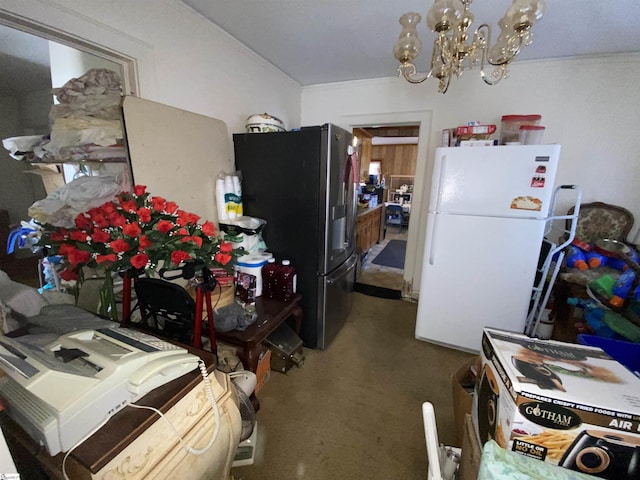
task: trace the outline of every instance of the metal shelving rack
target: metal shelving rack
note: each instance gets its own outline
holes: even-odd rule
[[[529,311],[525,325],[525,334],[531,337],[540,336],[538,331],[545,309],[548,304],[558,273],[562,265],[565,254],[565,249],[574,239],[580,207],[582,194],[580,189],[574,185],[561,185],[555,189],[551,201],[551,210],[552,214],[547,220],[547,224],[541,250],[540,259],[536,274],[536,281],[533,288]],[[559,193],[570,190],[575,194],[574,205],[574,212],[570,215],[555,215]],[[551,231],[560,234],[557,241],[550,238]],[[562,222],[559,229],[555,222]],[[569,225],[567,229],[567,221],[569,221]]]
[[[387,202],[394,202],[394,195],[399,188],[404,184],[408,185],[409,189],[404,193],[411,195],[413,191],[414,175],[389,175],[386,177],[387,183],[386,188],[388,189],[387,198]]]

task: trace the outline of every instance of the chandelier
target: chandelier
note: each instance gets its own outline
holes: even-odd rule
[[[545,8],[544,0],[514,0],[498,23],[501,30],[496,43],[491,47],[491,27],[485,23],[476,28],[471,42],[468,31],[475,17],[469,9],[472,0],[435,0],[427,15],[426,22],[429,28],[438,35],[434,43],[429,73],[418,74],[412,61],[419,55],[422,45],[417,35],[417,26],[421,20],[421,15],[413,12],[402,15],[399,21],[403,28],[393,50],[394,56],[400,63],[397,73],[411,83],[420,83],[431,77],[439,79],[439,93],[445,93],[453,76],[460,77],[464,70],[473,69],[479,62],[481,78],[489,85],[494,85],[509,75],[508,66],[524,46],[529,45],[532,41],[531,29],[535,22],[541,18]],[[489,75],[485,73],[485,65],[489,65],[492,71]]]

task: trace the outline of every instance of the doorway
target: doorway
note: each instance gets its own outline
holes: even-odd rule
[[[72,78],[80,76],[92,68],[107,68],[119,73],[127,92],[134,93],[137,89],[131,79],[134,73],[132,64],[125,60],[103,54],[100,50],[92,51],[87,44],[72,46],[73,42],[66,38],[55,42],[57,33],[37,26],[18,22],[3,14],[0,18],[0,87],[0,102],[4,115],[0,125],[0,139],[14,138],[19,139],[26,136],[44,136],[50,133],[49,113],[54,102],[52,87],[60,87]],[[0,148],[0,169],[4,172],[0,179],[0,242],[3,246],[0,252],[0,268],[13,280],[34,287],[41,286],[40,267],[41,252],[32,252],[30,248],[14,248],[10,255],[6,249],[8,234],[30,220],[29,207],[66,182],[60,164],[32,163],[12,157],[8,148]]]
[[[411,220],[411,210],[417,161],[418,140],[420,126],[416,124],[401,125],[367,126],[353,128],[353,134],[358,140],[357,145],[360,161],[359,215],[359,224],[366,222],[359,230],[360,234],[371,236],[371,228],[379,228],[373,234],[377,241],[359,242],[359,267],[356,274],[356,290],[367,294],[389,298],[401,298],[404,285],[404,275],[409,227]],[[373,216],[381,219],[379,223],[368,221]]]

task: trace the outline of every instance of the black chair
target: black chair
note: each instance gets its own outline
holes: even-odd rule
[[[139,322],[129,321],[132,326],[184,343],[192,345],[194,340],[194,332],[196,305],[194,300],[183,287],[164,280],[152,278],[140,278],[135,281],[134,285],[141,317]]]
[[[387,205],[385,212],[386,217],[385,220],[385,228],[389,225],[397,225],[399,229],[399,233],[401,233],[404,220],[403,217],[403,210],[401,205]]]

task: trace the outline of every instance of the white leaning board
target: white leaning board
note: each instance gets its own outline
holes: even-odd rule
[[[135,184],[145,185],[151,194],[177,203],[181,209],[201,216],[201,222],[209,220],[217,224],[218,220],[215,196],[215,179],[221,171],[232,172],[234,168],[230,153],[229,138],[226,125],[223,121],[172,107],[127,95],[122,103],[131,165]]]

